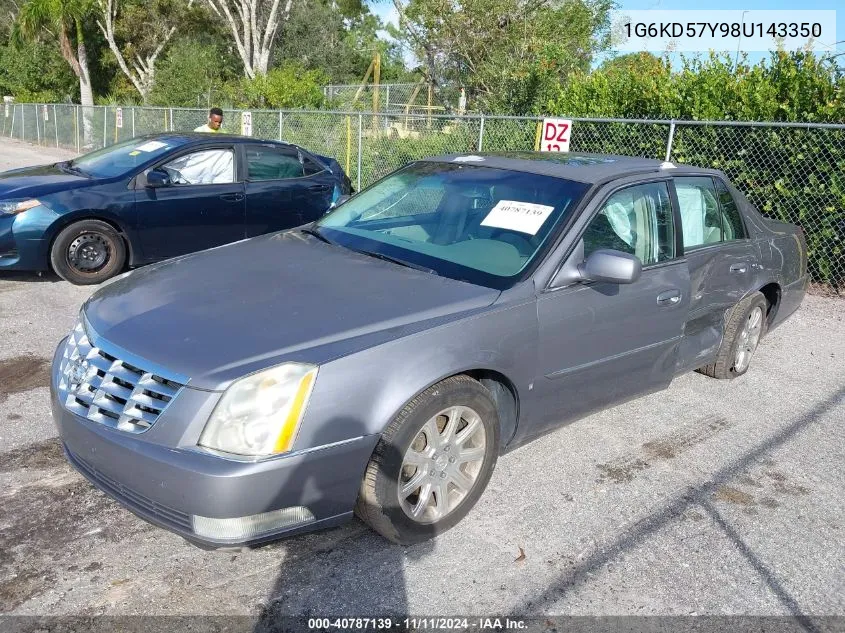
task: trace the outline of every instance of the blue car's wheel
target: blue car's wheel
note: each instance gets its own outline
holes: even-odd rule
[[[82,285],[99,284],[122,270],[126,257],[126,249],[123,240],[111,225],[98,220],[84,220],[75,223],[62,230],[56,238],[51,249],[51,263],[54,270],[59,276],[73,284]]]

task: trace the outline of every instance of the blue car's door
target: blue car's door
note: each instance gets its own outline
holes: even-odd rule
[[[234,146],[225,144],[214,147],[205,147],[170,157],[156,167],[167,172],[172,180],[170,185],[156,188],[140,187],[136,189],[136,212],[137,232],[144,262],[155,261],[236,241],[245,237],[245,204],[242,178],[239,177]]]
[[[612,249],[636,255],[644,265],[640,278],[632,284],[580,283],[541,293],[538,298],[539,360],[541,374],[537,377],[536,396],[543,419],[539,421],[539,431],[635,396],[666,387],[674,376],[677,354],[689,305],[689,274],[685,260],[678,256],[674,227],[675,221],[667,181],[628,186],[609,196],[586,227],[581,237],[585,258],[597,249]]]
[[[335,180],[334,176],[320,164],[301,154],[296,147],[271,144],[251,144],[244,147],[247,178],[245,183],[246,203],[246,232],[248,237],[298,226],[317,219],[327,211],[331,203]]]

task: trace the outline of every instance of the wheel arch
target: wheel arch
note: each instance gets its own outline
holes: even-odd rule
[[[45,236],[46,249],[44,254],[48,267],[52,270],[50,259],[53,246],[59,234],[66,228],[80,221],[93,220],[104,222],[112,227],[122,239],[127,250],[128,257],[125,265],[135,265],[136,256],[132,242],[129,238],[128,233],[122,221],[112,215],[103,213],[96,210],[82,210],[60,216],[49,228]]]
[[[498,452],[503,452],[515,434],[518,425],[519,413],[519,393],[514,383],[510,378],[500,371],[482,366],[477,366],[449,372],[431,381],[414,393],[398,407],[388,419],[381,432],[383,432],[394,418],[413,400],[429,388],[454,376],[465,375],[477,381],[489,391],[499,416],[501,445]]]
[[[768,304],[767,315],[767,321],[770,325],[774,320],[776,316],[781,302],[782,292],[781,286],[776,282],[770,282],[761,287],[759,290],[764,296]]]

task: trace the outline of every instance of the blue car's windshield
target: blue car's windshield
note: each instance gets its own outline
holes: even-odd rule
[[[534,260],[567,212],[572,209],[589,186],[582,183],[529,173],[490,168],[464,163],[419,162],[395,173],[352,198],[316,223],[320,233],[330,240],[352,249],[389,257],[450,277],[497,288],[509,287]]]
[[[176,138],[148,139],[141,138],[122,142],[90,153],[75,159],[69,163],[68,167],[87,175],[99,178],[109,178],[123,175],[157,157],[162,155],[181,143]]]

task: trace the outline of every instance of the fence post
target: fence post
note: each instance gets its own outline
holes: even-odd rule
[[[74,128],[75,132],[74,132],[76,143],[76,150],[78,154],[80,151],[79,126],[79,106],[74,106]]]
[[[10,138],[14,139],[14,126],[16,115],[17,106],[14,104],[12,104],[12,119],[10,127]]]
[[[356,191],[361,191],[361,180],[362,158],[362,114],[359,113],[358,118],[358,143],[357,166],[357,178]]]
[[[665,159],[665,161],[669,161],[670,159],[673,142],[674,135],[675,131],[675,123],[673,119],[670,123],[669,135],[668,138]]]
[[[21,110],[21,140],[25,142],[25,106],[22,105]]]
[[[349,174],[351,166],[351,116],[347,115],[346,118],[346,156],[345,167],[347,175]]]
[[[385,112],[389,112],[390,102],[390,86],[389,84],[385,86],[386,91],[385,108]]]
[[[36,144],[40,145],[41,143],[40,125],[39,118],[39,107],[37,103],[34,106],[35,111],[36,133],[37,138],[36,139]]]
[[[104,120],[103,131],[103,147],[106,148],[107,130],[107,106],[103,106],[103,116]]]
[[[54,127],[55,133],[56,143],[56,147],[59,148],[59,143],[58,124],[57,113],[55,104],[52,106],[53,108]]]
[[[134,105],[131,109],[131,116],[132,134],[132,138],[135,138],[136,134],[135,119],[135,108]]]
[[[483,148],[483,139],[485,122],[485,118],[482,113],[480,123],[478,143],[478,151],[481,152]]]
[[[283,114],[281,110],[279,112],[279,141],[283,141]]]

